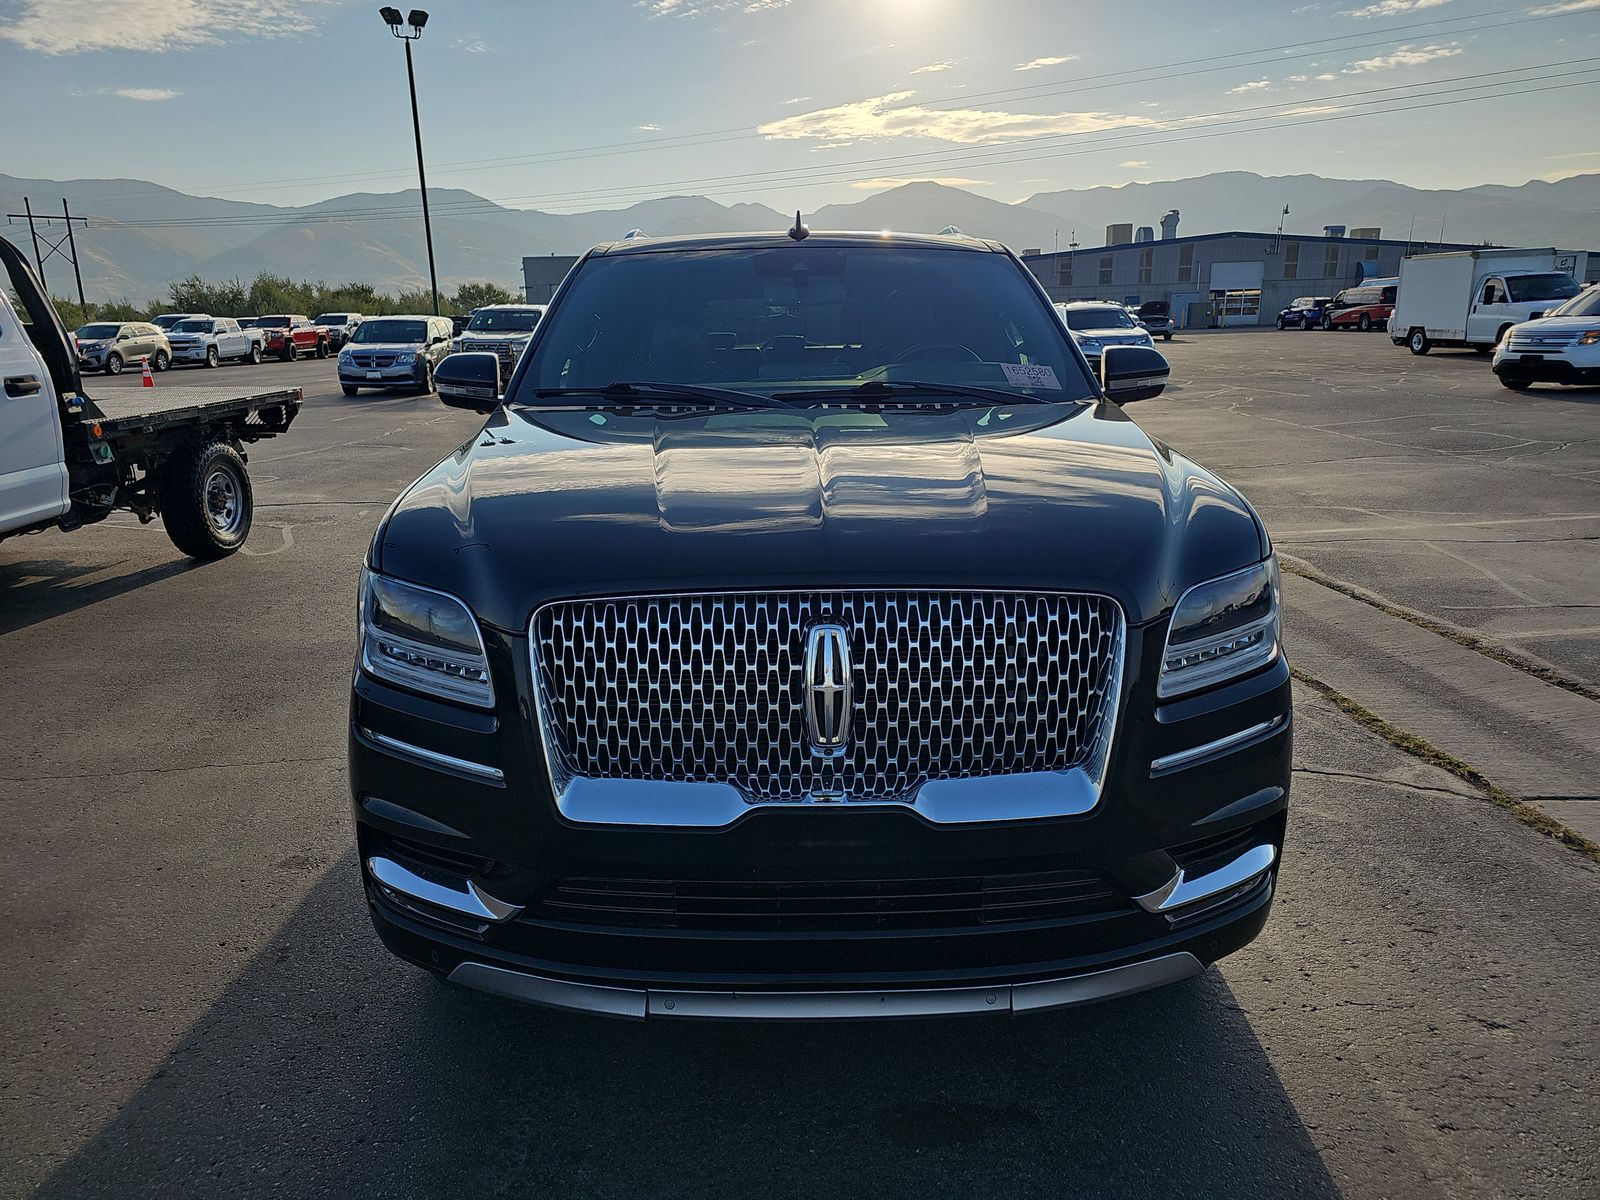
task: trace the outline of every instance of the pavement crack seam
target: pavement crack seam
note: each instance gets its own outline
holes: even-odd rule
[[[0,783],[27,783],[84,779],[107,779],[142,774],[172,774],[204,770],[291,764],[342,761],[347,756],[339,754],[305,757],[295,757],[275,759],[193,764],[169,767],[133,768],[116,771],[102,771],[52,775],[38,775],[17,777],[0,776]]]
[[[1479,654],[1529,675],[1543,682],[1600,704],[1600,691],[1582,680],[1572,676],[1549,664],[1480,638],[1439,620],[1393,603],[1365,589],[1327,575],[1304,559],[1280,553],[1279,561],[1281,569],[1443,637]]]
[[[1555,819],[1532,804],[1506,791],[1468,763],[1438,748],[1419,736],[1391,723],[1331,686],[1296,668],[1291,668],[1292,678],[1316,692],[1358,724],[1398,749],[1443,770],[1472,785],[1485,799],[1509,812],[1524,824],[1574,850],[1600,865],[1600,845]]]
[[[1368,775],[1354,772],[1298,766],[1292,768],[1294,773],[1302,773],[1331,778],[1340,778],[1439,794],[1465,799],[1479,799],[1481,794],[1432,785],[1422,784],[1381,776]]]

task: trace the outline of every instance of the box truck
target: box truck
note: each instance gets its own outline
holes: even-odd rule
[[[1535,318],[1578,293],[1587,265],[1586,253],[1551,249],[1479,249],[1408,256],[1401,261],[1398,294],[1388,328],[1393,344],[1407,346],[1413,354],[1424,355],[1435,346],[1468,346],[1487,354],[1512,325]]]

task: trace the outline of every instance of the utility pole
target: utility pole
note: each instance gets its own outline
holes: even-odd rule
[[[430,16],[425,10],[413,9],[404,19],[397,8],[386,6],[379,10],[382,18],[389,27],[392,35],[404,41],[422,205],[434,316],[439,314],[440,308],[423,153],[420,129],[411,43],[420,38]],[[402,31],[407,22],[410,26],[410,33]]]
[[[24,196],[24,213],[5,213],[8,225],[12,220],[27,220],[40,281],[48,294],[45,264],[53,256],[59,256],[71,263],[76,281],[80,308],[87,309],[74,235],[74,224],[87,227],[87,219],[70,215],[66,199],[62,198],[62,214],[60,218],[47,214],[33,214],[31,207],[31,198]],[[46,233],[42,238],[37,227],[39,221],[51,227],[58,218],[64,222],[66,229],[61,237],[51,242],[51,233]],[[45,248],[41,251],[41,240]]]

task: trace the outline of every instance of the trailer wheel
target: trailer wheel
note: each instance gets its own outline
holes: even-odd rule
[[[185,446],[169,458],[162,469],[159,491],[161,514],[169,538],[180,551],[198,559],[218,559],[231,554],[245,543],[253,518],[253,494],[242,455],[231,445],[220,440]]]
[[[1413,355],[1420,356],[1428,354],[1431,348],[1431,342],[1422,329],[1413,329],[1410,334],[1407,344],[1410,351]]]

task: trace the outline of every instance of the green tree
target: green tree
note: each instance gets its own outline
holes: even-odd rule
[[[485,305],[517,303],[518,299],[514,294],[497,284],[489,281],[462,283],[451,300],[455,311],[464,313]]]

